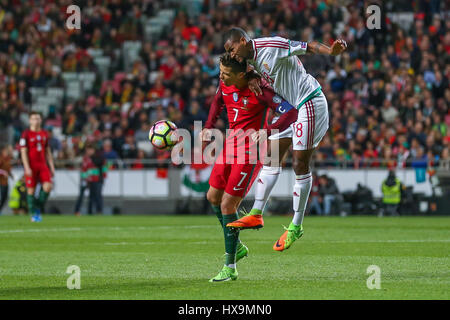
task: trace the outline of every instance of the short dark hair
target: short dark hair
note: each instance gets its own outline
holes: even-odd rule
[[[41,118],[42,120],[43,116],[42,113],[38,111],[30,111],[29,116],[30,117],[34,115],[39,115]]]
[[[246,31],[241,28],[237,27],[233,27],[225,33],[225,38],[224,36],[225,42],[229,40],[232,42],[236,42],[240,40],[243,36],[247,41],[250,41],[251,39],[246,32]]]
[[[246,73],[247,69],[247,64],[246,60],[243,60],[243,62],[240,62],[235,59],[231,57],[230,53],[226,52],[220,58],[220,63],[225,67],[231,67],[233,73],[238,73],[242,72]]]

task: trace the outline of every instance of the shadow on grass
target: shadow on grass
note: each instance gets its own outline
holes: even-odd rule
[[[71,290],[64,286],[54,287],[56,286],[42,286],[26,288],[22,287],[13,287],[4,289],[0,289],[0,300],[16,299],[32,300],[37,299],[41,300],[92,299],[171,299],[195,299],[205,288],[211,286],[206,279],[184,279],[170,280],[172,279],[160,280],[153,280],[125,283],[113,283],[94,285],[85,285],[81,282],[81,289],[75,289]]]

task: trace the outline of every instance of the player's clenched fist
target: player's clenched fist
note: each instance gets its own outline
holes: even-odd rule
[[[261,95],[262,95],[262,91],[260,85],[261,87],[261,80],[258,78],[251,78],[248,82],[248,86],[252,93],[254,93],[256,96]]]
[[[335,56],[340,54],[344,51],[346,50],[347,46],[346,41],[342,39],[335,40],[331,47],[331,55]]]

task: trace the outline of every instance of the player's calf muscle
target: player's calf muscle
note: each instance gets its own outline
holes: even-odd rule
[[[294,150],[293,157],[293,166],[294,172],[298,175],[302,175],[308,173],[310,169],[310,162],[311,156],[314,151],[314,149],[310,149],[312,150],[301,150],[303,151]]]
[[[226,193],[223,195],[221,205],[221,210],[224,215],[228,214],[232,214],[237,212],[237,209],[242,199],[241,197],[233,196]]]

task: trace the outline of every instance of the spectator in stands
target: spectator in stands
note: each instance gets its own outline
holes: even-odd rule
[[[133,159],[137,158],[137,153],[138,153],[135,141],[133,135],[130,134],[125,137],[125,141],[122,145],[121,152],[122,158],[127,159]]]
[[[48,143],[50,147],[50,148],[54,155],[57,155],[58,153],[61,149],[61,142],[54,136],[52,127],[51,127],[47,129],[48,135]]]
[[[319,192],[321,196],[323,199],[324,209],[323,211],[324,215],[330,215],[332,211],[332,207],[334,203],[336,206],[337,197],[339,193],[338,189],[334,180],[334,179],[326,175],[321,175],[319,178]]]
[[[305,41],[318,36],[326,42],[342,36],[349,45],[348,50],[337,63],[331,63],[327,58],[306,56],[300,58],[310,74],[317,75],[331,107],[330,117],[329,146],[333,146],[333,160],[338,161],[352,158],[360,163],[369,157],[364,155],[370,140],[369,152],[373,158],[372,148],[376,153],[377,165],[391,163],[393,159],[407,154],[410,158],[400,160],[408,166],[411,158],[414,139],[429,151],[427,140],[431,130],[440,131],[441,136],[434,136],[435,147],[432,154],[438,153],[447,135],[448,127],[450,92],[449,86],[450,66],[447,57],[450,51],[450,23],[441,15],[433,15],[433,12],[447,12],[450,6],[444,1],[432,1],[431,9],[424,9],[420,1],[405,2],[410,6],[402,10],[417,10],[414,23],[396,24],[392,18],[377,32],[366,29],[365,17],[358,6],[343,6],[338,2],[327,2],[325,10],[323,3],[267,0],[260,3],[256,1],[229,1],[211,10],[206,6],[208,2],[200,2],[198,8],[184,11],[185,2],[158,3],[158,7],[178,10],[175,19],[169,22],[169,30],[159,34],[146,32],[145,26],[151,14],[158,14],[153,1],[138,1],[128,6],[112,3],[104,4],[88,1],[83,8],[83,29],[69,32],[64,28],[64,17],[53,2],[44,2],[38,11],[35,3],[26,6],[14,1],[4,9],[4,19],[0,19],[0,55],[0,128],[8,127],[8,132],[14,132],[9,139],[16,143],[25,124],[22,116],[37,99],[31,88],[35,86],[42,88],[53,86],[66,87],[64,72],[101,70],[90,49],[100,50],[100,58],[110,58],[111,62],[105,73],[98,72],[92,89],[86,90],[81,97],[58,107],[48,117],[62,120],[62,133],[67,137],[57,137],[60,141],[86,135],[91,136],[97,131],[112,139],[106,131],[115,130],[121,117],[127,118],[129,128],[122,127],[122,139],[128,134],[128,129],[137,130],[142,126],[136,119],[137,108],[148,113],[150,125],[156,119],[173,119],[179,127],[191,128],[191,121],[207,114],[214,92],[207,88],[217,88],[217,66],[213,63],[215,56],[223,52],[223,32],[233,25],[246,25],[250,34],[255,37],[278,35]],[[363,150],[358,151],[344,140],[358,139],[359,129],[369,132],[363,141],[357,141]],[[407,137],[408,145],[400,148],[388,140],[401,134]],[[134,40],[142,45],[135,51],[121,50],[125,40]],[[102,125],[104,112],[110,114],[110,127]],[[395,1],[388,0],[394,16],[398,7]],[[313,156],[328,161],[332,158],[319,152]],[[91,93],[98,97],[92,106],[87,98]],[[77,144],[72,144],[76,156],[81,156]],[[383,152],[386,145],[391,145],[391,154]],[[397,131],[387,137],[386,132],[391,128]],[[246,17],[240,17],[238,12],[247,12]],[[120,146],[113,145],[117,152],[121,152]],[[226,126],[226,117],[222,116],[221,120]],[[112,77],[103,80],[102,74]]]
[[[391,105],[391,100],[387,99],[385,99],[383,103],[383,109],[382,107],[381,114],[383,119],[385,123],[392,124],[397,116],[398,114],[398,110]]]
[[[63,139],[61,143],[61,147],[57,154],[55,158],[58,160],[64,161],[65,163],[64,167],[69,168],[73,168],[73,165],[71,164],[75,159],[75,151],[73,147],[69,145],[66,139]],[[58,161],[55,162],[58,163]]]
[[[105,158],[109,160],[114,160],[119,159],[119,157],[117,153],[113,148],[112,150],[112,144],[111,140],[108,139],[103,142],[103,153]]]
[[[116,129],[115,127],[114,132],[112,140],[112,147],[116,152],[120,157],[121,155],[122,144],[123,145],[125,143],[124,132],[121,126],[116,126]]]
[[[137,143],[141,142],[142,141],[148,141],[149,135],[150,126],[148,122],[147,121],[141,123],[140,129],[138,129],[135,133],[135,139]]]
[[[133,162],[132,169],[135,170],[140,170],[144,168],[145,166],[143,162],[143,161],[145,158],[145,153],[142,149],[138,149],[137,155],[137,159]]]

